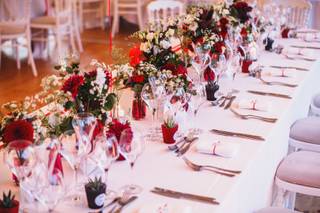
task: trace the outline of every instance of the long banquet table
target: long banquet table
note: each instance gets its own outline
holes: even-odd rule
[[[209,171],[196,172],[188,168],[182,160],[167,150],[167,146],[160,142],[149,142],[144,152],[138,159],[135,166],[133,178],[130,174],[130,170],[126,162],[118,162],[112,165],[109,176],[108,188],[117,189],[130,181],[139,184],[144,189],[137,200],[124,209],[124,212],[137,212],[140,207],[147,204],[165,202],[192,207],[192,212],[249,213],[271,204],[274,190],[273,182],[276,169],[279,163],[287,153],[289,127],[295,120],[306,116],[311,98],[315,93],[320,91],[319,83],[320,75],[320,61],[313,62],[298,60],[287,60],[284,56],[265,52],[259,57],[262,65],[274,65],[295,66],[309,68],[309,71],[287,70],[293,74],[299,87],[293,88],[288,88],[281,86],[271,86],[262,84],[259,80],[240,74],[234,82],[223,80],[221,87],[225,92],[232,88],[239,89],[238,99],[251,97],[272,103],[272,115],[277,117],[278,121],[274,124],[266,123],[256,120],[242,120],[237,118],[228,110],[212,106],[208,103],[200,109],[199,114],[200,121],[198,126],[208,132],[201,137],[207,140],[218,141],[239,146],[238,154],[232,158],[224,158],[211,155],[198,154],[193,148],[187,154],[188,159],[205,164],[210,164],[228,168],[242,170],[241,175],[231,178],[218,175]],[[151,193],[150,190],[156,186],[191,193],[215,197],[221,205],[212,205],[184,200],[178,200],[167,198]],[[263,136],[266,141],[254,141],[214,135],[207,131],[213,128],[248,133]],[[0,167],[1,172],[0,181],[0,192],[8,187],[18,190],[11,182],[8,169],[1,162]],[[251,95],[245,91],[249,89],[288,94],[293,99],[285,99],[274,97]],[[58,206],[57,210],[63,212],[88,212],[89,208],[85,208],[86,200],[82,205],[77,207],[62,203]],[[279,43],[285,46],[294,44],[301,45],[311,45],[297,39],[280,39]],[[138,127],[146,128],[150,121],[146,120],[132,123]],[[314,55],[319,58],[319,51]]]

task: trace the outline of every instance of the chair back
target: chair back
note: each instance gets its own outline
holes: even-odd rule
[[[72,18],[73,0],[55,0],[51,3],[53,3],[54,10],[54,14],[53,15],[55,16],[57,25],[68,25],[72,22]]]
[[[174,0],[162,0],[160,1],[154,1],[148,4],[147,8],[148,14],[148,22],[154,24],[155,26],[159,26],[164,25],[172,18],[174,18],[183,14],[184,12],[184,5],[182,2]]]
[[[2,31],[3,30],[7,32],[8,32],[8,30],[13,34],[18,33],[22,33],[29,29],[30,22],[31,6],[31,1],[29,0],[1,0],[0,5],[1,3],[0,9],[1,7],[0,20],[0,35]]]

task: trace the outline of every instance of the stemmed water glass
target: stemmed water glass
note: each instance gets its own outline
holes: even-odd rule
[[[67,190],[62,171],[60,168],[56,167],[58,157],[60,157],[60,141],[56,140],[51,142],[48,147],[43,150],[38,156],[39,162],[37,169],[41,171],[40,175],[37,176],[38,183],[36,187],[37,188],[34,193],[37,200],[47,208],[48,212],[53,212],[56,207],[62,199],[66,194]]]
[[[191,61],[191,65],[192,65],[197,74],[197,79],[193,78],[193,82],[196,84],[200,84],[202,80],[204,70],[208,67],[211,62],[211,58],[209,54],[210,48],[208,45],[194,45],[194,50],[195,54]]]
[[[30,176],[31,176],[33,168],[36,166],[37,162],[35,151],[32,142],[25,140],[16,140],[9,143],[4,152],[4,160],[5,164],[9,167],[10,171],[14,174],[20,183],[20,197],[21,195],[20,204],[20,209],[22,209],[23,211],[24,205],[24,196],[23,198],[24,193],[23,192],[29,193],[27,194],[30,195],[30,191],[26,188],[24,186],[23,182]]]
[[[189,99],[191,103],[191,107],[193,119],[193,126],[190,131],[190,132],[194,134],[198,134],[201,133],[201,129],[199,127],[198,129],[197,120],[197,116],[201,106],[206,102],[206,95],[205,86],[202,84],[198,84],[200,85],[196,85],[194,89],[195,89],[196,95],[190,94],[187,95],[189,96],[188,99]]]
[[[134,165],[139,155],[141,155],[144,149],[145,143],[143,135],[138,131],[133,132],[131,129],[125,129],[121,134],[120,140],[119,143],[119,150],[121,154],[126,160],[129,164],[131,172],[133,173]],[[137,194],[141,192],[142,191],[142,187],[134,184],[128,184],[123,187],[123,191],[130,194]]]

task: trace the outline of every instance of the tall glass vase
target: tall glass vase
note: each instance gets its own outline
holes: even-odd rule
[[[146,105],[144,101],[142,99],[140,95],[141,94],[136,94],[134,99],[132,103],[132,118],[135,120],[140,120],[145,118],[146,114]]]

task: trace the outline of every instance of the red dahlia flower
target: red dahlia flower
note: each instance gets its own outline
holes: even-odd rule
[[[25,120],[16,120],[18,121],[14,121],[7,125],[4,130],[3,139],[4,143],[8,143],[15,140],[24,140],[33,141],[34,131],[33,127],[31,123]]]
[[[65,93],[69,92],[71,93],[73,98],[77,98],[76,97],[78,94],[79,87],[84,83],[84,77],[79,75],[74,75],[67,79],[62,88],[62,89]]]

